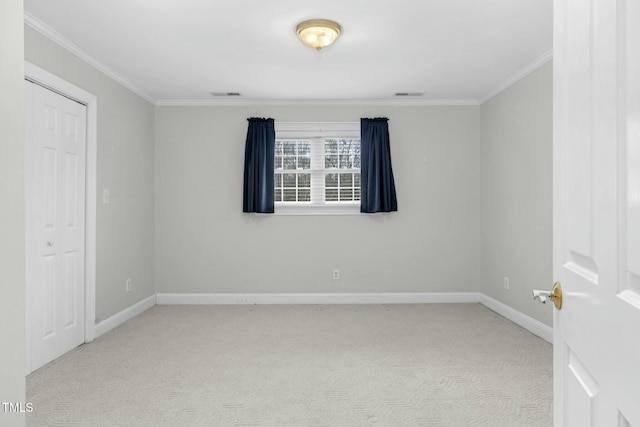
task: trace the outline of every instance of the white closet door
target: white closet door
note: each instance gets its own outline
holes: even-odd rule
[[[35,370],[84,342],[85,238],[85,194],[86,110],[85,106],[33,83],[26,81],[27,131],[26,164],[27,266],[28,343],[31,356],[29,370]]]

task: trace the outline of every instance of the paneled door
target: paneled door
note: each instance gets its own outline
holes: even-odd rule
[[[601,1],[555,0],[554,13],[554,276],[563,286],[562,308],[554,311],[554,426],[591,426],[614,427],[640,426],[640,24],[640,2],[633,0]]]
[[[27,319],[27,372],[35,370],[84,342],[85,240],[85,193],[86,107],[81,104],[26,80],[26,127],[25,168],[27,232],[26,236]]]

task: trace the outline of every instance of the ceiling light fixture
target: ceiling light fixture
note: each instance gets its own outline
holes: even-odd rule
[[[333,21],[321,19],[315,19],[302,22],[296,26],[296,32],[301,41],[319,51],[324,47],[332,44],[339,36],[342,29],[340,25]]]

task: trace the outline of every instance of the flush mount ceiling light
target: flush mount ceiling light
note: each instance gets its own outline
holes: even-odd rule
[[[339,36],[341,32],[341,26],[337,23],[333,21],[321,19],[315,19],[302,22],[296,26],[296,32],[301,41],[319,51],[324,47],[333,43]]]

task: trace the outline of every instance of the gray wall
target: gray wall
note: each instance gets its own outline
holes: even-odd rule
[[[491,297],[523,313],[549,325],[552,325],[552,304],[543,305],[531,300],[532,288],[550,289],[552,284],[552,64],[550,61],[481,106],[482,146],[482,292]],[[510,290],[503,290],[503,276],[510,277]]]
[[[157,107],[155,123],[156,207],[156,289],[158,293],[237,292],[398,292],[478,291],[480,276],[480,136],[479,107],[343,107],[339,108],[231,107]],[[383,215],[327,216],[263,216],[242,214],[243,157],[247,126],[246,117],[267,116],[282,121],[358,121],[360,117],[389,116],[392,156],[398,196],[399,212]],[[332,268],[341,268],[341,280],[331,280]]]
[[[97,96],[98,102],[98,168],[97,251],[96,322],[101,321],[143,299],[155,293],[154,272],[154,184],[153,155],[154,145],[154,106],[144,100],[85,62],[29,27],[25,25],[25,59],[46,70]],[[107,205],[101,203],[102,189],[110,189],[111,203]],[[133,290],[125,293],[125,280],[132,277]]]
[[[25,248],[24,237],[25,233],[24,204],[24,94],[23,35],[22,31],[23,15],[23,0],[3,0],[0,4],[0,198],[0,381],[0,402],[25,403],[25,329],[24,325],[25,307]],[[6,413],[0,407],[0,426],[17,426],[24,425],[24,414]]]

